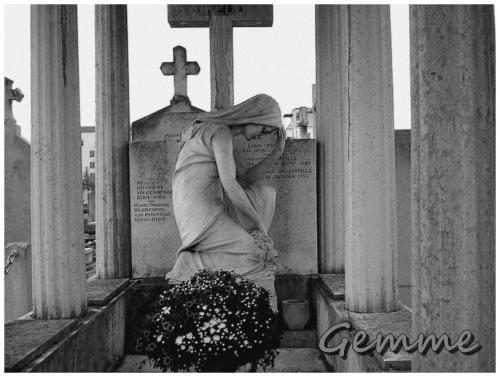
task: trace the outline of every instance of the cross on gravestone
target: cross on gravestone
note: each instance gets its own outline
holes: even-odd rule
[[[11,122],[16,125],[16,121],[13,114],[12,105],[12,101],[21,102],[24,96],[23,92],[18,88],[12,90],[12,85],[14,81],[4,76],[4,122]]]
[[[211,105],[213,111],[232,106],[234,102],[233,73],[233,27],[270,27],[273,23],[273,5],[253,5],[232,4],[228,5],[168,5],[168,21],[171,27],[210,27],[210,65],[211,87]]]
[[[162,62],[160,69],[164,75],[174,75],[174,95],[173,100],[188,100],[187,89],[187,75],[198,75],[200,68],[197,62],[186,62],[186,49],[180,45],[173,48],[173,62]]]

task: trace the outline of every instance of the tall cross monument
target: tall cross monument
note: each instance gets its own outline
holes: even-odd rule
[[[162,62],[160,69],[165,76],[172,75],[174,76],[174,95],[172,101],[178,101],[183,100],[188,101],[187,88],[187,75],[196,75],[200,72],[200,68],[197,62],[188,62],[186,56],[186,49],[180,45],[173,48],[173,62]]]
[[[233,27],[271,27],[273,23],[273,5],[253,5],[231,4],[229,5],[168,5],[168,21],[171,27],[175,28],[182,27],[210,27],[210,66],[211,88],[211,110],[217,110],[234,105],[233,60]]]

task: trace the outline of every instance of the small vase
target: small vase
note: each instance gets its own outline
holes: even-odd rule
[[[292,299],[282,300],[282,311],[283,319],[286,324],[290,330],[302,330],[306,325],[310,317],[309,300]]]

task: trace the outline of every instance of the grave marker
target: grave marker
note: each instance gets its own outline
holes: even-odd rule
[[[232,106],[234,102],[233,75],[233,27],[270,27],[273,23],[273,5],[253,5],[232,4],[228,5],[168,5],[168,22],[172,28],[185,27],[210,27],[210,47],[211,105],[213,111]]]

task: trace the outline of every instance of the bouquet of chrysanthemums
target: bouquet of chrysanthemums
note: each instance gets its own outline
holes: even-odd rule
[[[164,291],[154,303],[152,310],[147,318],[141,342],[149,359],[154,366],[166,371],[235,371],[238,367],[250,364],[254,371],[259,365],[264,369],[273,365],[280,342],[281,330],[277,315],[271,308],[268,291],[252,281],[232,272],[203,269],[196,274],[188,281],[175,285]]]

